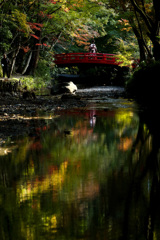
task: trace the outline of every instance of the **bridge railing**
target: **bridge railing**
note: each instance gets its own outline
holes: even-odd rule
[[[118,65],[118,62],[115,60],[117,59],[116,55],[112,54],[100,53],[68,53],[66,54],[56,54],[55,57],[55,62],[57,65],[62,64],[62,65],[65,64],[88,63],[105,64]]]

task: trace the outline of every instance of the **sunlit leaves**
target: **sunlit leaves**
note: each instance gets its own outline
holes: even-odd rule
[[[119,44],[119,51],[117,55],[117,62],[120,62],[120,66],[125,66],[132,67],[133,59],[134,58],[138,58],[138,56],[136,56],[136,51],[134,54],[133,52],[135,47],[134,42],[130,44],[131,45],[126,44],[126,42],[121,39],[118,39],[117,44]]]
[[[126,19],[122,19],[117,21],[122,25],[123,26],[125,26],[120,30],[123,31],[127,31],[127,32],[131,30],[132,30],[132,28],[129,22],[130,21]]]
[[[26,35],[27,37],[31,31],[31,29],[29,25],[27,23],[27,18],[26,14],[25,14],[21,12],[17,9],[16,9],[12,11],[12,18],[13,22],[15,22],[17,26],[18,30],[23,30]]]

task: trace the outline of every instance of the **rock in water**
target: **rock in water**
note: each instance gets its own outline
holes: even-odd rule
[[[75,94],[76,90],[77,92],[77,87],[74,83],[70,81],[69,83],[68,81],[68,85],[66,87],[69,91],[70,93]]]
[[[53,86],[51,90],[51,94],[53,95],[58,94],[62,94],[66,93],[75,94],[75,93],[77,90],[77,86],[71,81],[69,82],[63,82],[55,84]]]

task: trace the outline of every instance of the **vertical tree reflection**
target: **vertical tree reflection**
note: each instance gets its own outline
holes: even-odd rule
[[[139,129],[136,140],[133,146],[132,151],[132,160],[136,151],[138,150],[138,158],[136,163],[132,165],[132,170],[130,173],[127,198],[126,196],[124,215],[122,239],[146,239],[148,240],[159,239],[160,235],[159,226],[160,221],[159,208],[160,197],[159,166],[160,134],[159,123],[159,119],[154,119],[153,114],[146,112],[140,115],[140,122]],[[148,129],[147,134],[145,134],[145,124],[147,124]],[[132,225],[137,226],[134,230]]]

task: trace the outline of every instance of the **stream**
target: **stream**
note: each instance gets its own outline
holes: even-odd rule
[[[86,107],[58,110],[53,113],[54,117],[50,118],[50,111],[46,117],[44,126],[36,124],[33,136],[23,136],[11,141],[0,148],[0,240],[123,240],[160,240],[160,204],[160,180],[159,163],[160,159],[159,122],[155,113],[150,114],[140,107],[133,100],[124,98],[124,89],[119,87],[96,87],[85,89],[79,89],[77,95],[88,102]]]

